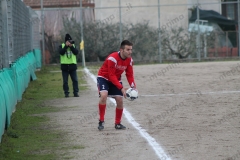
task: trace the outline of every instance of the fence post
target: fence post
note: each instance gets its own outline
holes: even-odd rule
[[[6,40],[2,41],[3,44],[2,45],[6,47],[3,47],[3,68],[8,68],[11,63],[11,59],[10,59],[13,54],[13,49],[12,51],[13,46],[12,31],[12,8],[11,1],[7,2],[8,1],[4,0],[2,2],[1,8],[2,12],[3,24],[3,30],[2,34],[4,39]]]
[[[227,51],[226,49],[227,58],[229,56],[228,53],[228,31],[226,31],[226,47]]]
[[[3,9],[2,5],[2,1],[0,1],[0,8],[1,6],[0,13],[0,66],[1,64],[0,69],[4,68],[3,67],[3,53],[4,55],[3,46],[3,37],[2,39],[3,35],[3,24],[4,26],[3,18],[2,14],[3,15],[2,7]],[[0,139],[1,141],[1,137]]]
[[[238,55],[240,58],[240,0],[238,0]]]
[[[120,43],[121,43],[123,38],[122,37],[122,23],[121,10],[121,0],[119,0],[119,30],[120,34],[119,32],[120,36],[119,34],[120,38]]]
[[[197,53],[198,61],[202,60],[201,59],[200,44],[200,29],[199,22],[200,18],[199,11],[199,4],[198,0],[197,1],[197,23],[198,27],[197,42]]]
[[[43,4],[43,0],[41,0],[41,15],[42,29],[42,56],[43,62],[42,62],[44,66],[45,64],[45,39],[44,32],[45,34],[44,23],[44,17]]]
[[[161,46],[161,29],[160,26],[161,28],[160,23],[161,18],[160,15],[161,17],[160,10],[160,0],[158,0],[158,38],[159,44],[158,42],[159,48],[159,63],[162,63]]]
[[[30,25],[29,23],[30,29],[30,46],[32,52],[33,50],[33,45],[34,41],[33,34],[33,17],[31,16],[32,14],[32,10],[28,5],[28,7],[30,18],[29,17]]]
[[[80,13],[81,19],[80,17],[81,21],[81,38],[82,52],[82,65],[85,69],[86,64],[85,66],[85,59],[84,44],[83,29],[83,11],[82,4],[82,0],[80,0]]]

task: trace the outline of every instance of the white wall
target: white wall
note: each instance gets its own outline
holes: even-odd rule
[[[140,7],[136,8],[132,6],[151,6],[158,5],[158,0],[121,0],[121,4],[123,8],[121,9],[122,15],[122,22],[125,23],[133,23],[133,24],[147,20],[151,26],[158,28],[158,6],[152,7]],[[168,28],[180,26],[187,28],[188,26],[189,10],[187,10],[193,6],[191,4],[197,4],[197,0],[160,0],[161,7],[160,10],[161,10],[160,23],[162,28]],[[96,20],[106,23],[114,23],[119,22],[119,8],[118,10],[119,0],[98,0],[94,2],[96,7],[95,16]],[[201,9],[210,10],[214,10],[220,13],[221,9],[221,5],[217,4],[211,4],[205,5],[202,3],[218,2],[222,0],[198,0],[201,5]],[[116,8],[100,9],[98,9],[102,7],[116,7]],[[181,5],[175,6],[178,4],[188,4],[190,5]]]
[[[125,23],[132,23],[134,24],[138,22],[142,22],[146,20],[149,21],[150,25],[157,28],[158,26],[158,0],[121,0],[122,10],[122,22]],[[172,27],[176,25],[182,25],[186,26],[186,22],[188,21],[188,13],[187,6],[172,6],[170,7],[164,6],[160,8],[161,12],[161,26],[164,27]],[[96,10],[95,12],[95,16],[96,20],[104,22],[113,23],[119,22],[119,10],[118,8],[112,9],[97,9],[100,7],[118,7],[119,2],[117,1],[119,0],[100,0],[95,2]],[[183,0],[171,0],[173,1],[165,0],[161,0],[161,4],[169,4],[169,2],[172,4],[182,3]],[[155,7],[140,7],[136,8],[132,6],[154,6],[155,4]],[[185,4],[187,3],[186,1]]]
[[[198,1],[200,5],[200,7],[201,9],[206,10],[213,10],[219,12],[221,15],[221,3],[220,5],[221,0],[188,0],[189,5],[190,4],[192,4],[196,5]],[[210,3],[217,3],[215,4],[208,4]],[[190,8],[190,5],[189,6]]]

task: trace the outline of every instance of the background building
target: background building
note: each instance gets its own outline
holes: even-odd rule
[[[79,7],[80,5],[80,1],[78,0],[43,0],[43,4],[44,8],[51,8],[68,7]],[[33,9],[40,9],[41,7],[41,0],[23,0],[23,1],[26,5],[31,7]],[[92,0],[83,0],[82,3],[83,7],[94,7],[94,1]]]
[[[158,27],[158,0],[150,0],[146,1],[142,0],[121,0],[122,11],[122,22],[125,23],[133,23],[133,24],[144,21],[148,21],[150,25],[154,27]],[[160,11],[160,23],[161,27],[169,26],[173,27],[178,26],[188,27],[188,20],[191,16],[192,9],[196,7],[198,0],[176,0],[172,1],[166,0],[161,0],[160,3],[161,6]],[[119,22],[119,11],[118,7],[120,2],[116,0],[102,0],[95,2],[95,17],[97,21],[110,22],[114,23]],[[199,0],[200,8],[204,10],[213,10],[221,13],[221,0]],[[110,8],[114,6],[116,8]],[[99,9],[101,8],[107,8],[105,9]]]
[[[210,45],[214,40],[208,40],[204,37],[191,39],[192,44],[186,45],[188,41],[181,44],[176,45],[184,36],[188,39],[190,35],[189,30],[190,22],[196,24],[196,19],[191,18],[194,12],[196,18],[196,7],[203,11],[212,11],[221,17],[224,16],[231,20],[237,20],[237,5],[231,2],[236,2],[236,0],[232,1],[226,1],[230,4],[225,4],[223,0],[176,0],[172,1],[166,0],[106,0],[83,0],[83,31],[85,43],[88,49],[87,53],[89,61],[96,61],[97,57],[104,58],[108,52],[103,50],[103,46],[107,46],[107,48],[116,48],[118,43],[124,38],[130,38],[139,46],[143,46],[146,42],[149,46],[144,49],[139,47],[139,59],[149,58],[150,56],[143,52],[148,52],[152,55],[151,59],[154,60],[159,56],[159,50],[167,54],[165,58],[171,58],[171,54],[182,55],[177,52],[183,52],[185,59],[188,54],[192,54],[196,59],[195,48],[192,48],[193,52],[185,53],[189,50],[189,46],[200,46],[198,55],[204,51],[204,57],[207,57],[208,48],[215,46],[212,50],[216,53],[216,48],[221,47],[237,47],[236,25],[234,21],[230,31],[226,27],[219,26],[216,22],[212,21],[211,15],[206,19],[201,16],[199,20],[207,20],[206,23],[200,24],[203,29],[206,25],[210,26],[214,23],[215,28],[219,29],[213,36],[213,33],[211,39],[220,39],[217,35],[221,33],[221,41],[215,43]],[[80,0],[61,0],[55,1],[47,0],[43,0],[44,12],[44,32],[46,44],[51,44],[45,48],[57,60],[56,50],[57,46],[63,39],[64,32],[69,32],[75,36],[77,41],[81,41],[80,37],[82,33],[80,33],[81,28]],[[35,10],[41,20],[41,1],[25,0],[23,1]],[[160,35],[158,31],[159,27],[162,32],[164,29],[169,30]],[[64,19],[68,19],[68,23],[63,23]],[[185,48],[185,51],[177,51],[181,48]],[[231,53],[235,49],[230,49]],[[231,39],[231,45],[228,39]],[[161,47],[159,41],[163,44]],[[175,42],[172,41],[175,37]]]

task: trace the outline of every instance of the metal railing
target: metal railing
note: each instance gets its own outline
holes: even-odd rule
[[[0,14],[0,54],[1,52],[0,60],[0,64],[1,68],[7,68],[17,59],[31,51],[35,48],[40,49],[39,23],[39,19],[31,8],[27,7],[21,0],[16,0],[12,1],[6,0],[0,0],[0,9],[1,7]]]
[[[116,50],[120,41],[124,38],[128,38],[135,43],[134,52],[135,60],[152,60],[160,62],[167,59],[176,58],[177,52],[176,45],[166,51],[164,43],[171,34],[167,35],[164,30],[177,29],[181,27],[186,30],[188,29],[189,19],[189,9],[202,9],[206,8],[216,10],[220,13],[222,4],[234,4],[238,5],[237,1],[231,2],[203,1],[196,3],[181,4],[180,2],[170,2],[167,4],[163,4],[158,0],[153,3],[142,2],[145,4],[140,4],[135,1],[129,1],[125,3],[119,3],[120,1],[111,1],[112,6],[102,1],[82,0],[83,3],[94,3],[95,8],[87,7],[82,7],[78,6],[79,0],[76,0],[76,8],[61,8],[63,7],[48,8],[36,9],[36,12],[25,6],[20,0],[13,1],[1,0],[0,31],[1,38],[9,37],[0,42],[0,52],[2,53],[0,59],[1,67],[6,67],[19,57],[29,50],[36,48],[40,48],[40,38],[43,43],[44,51],[47,50],[47,54],[43,53],[43,62],[45,62],[45,58],[53,57],[49,62],[56,63],[57,61],[56,45],[61,43],[64,38],[63,34],[68,32],[73,34],[77,47],[82,40],[81,38],[82,34],[85,46],[86,60],[92,62],[104,58],[103,54],[107,54],[106,47],[110,50]],[[209,47],[205,42],[212,42],[209,40],[205,41],[205,36],[198,32],[188,44],[185,38],[190,37],[178,37],[185,42],[181,48],[185,48],[185,52],[190,48],[193,50],[191,55],[187,57],[189,59],[194,58],[198,59],[212,57],[236,56],[236,49],[238,50],[239,43],[238,39],[240,34],[235,29],[235,32],[226,31],[222,37],[227,40],[233,38],[234,40],[231,47],[227,42],[226,46],[221,46],[217,45]],[[69,20],[69,28],[66,29],[62,23],[61,12],[66,12],[66,16]],[[51,16],[47,16],[49,12],[55,12],[60,20],[51,19]],[[83,10],[83,20],[78,12]],[[172,38],[170,42],[177,44],[178,40],[174,43]],[[79,57],[78,61],[81,62],[83,58]],[[148,25],[146,29],[144,31],[144,25]],[[184,32],[184,35],[192,33]],[[61,33],[58,29],[62,27]],[[141,39],[143,35],[147,38]],[[201,20],[200,15],[197,20]],[[44,42],[47,41],[46,48]],[[226,49],[224,48],[232,48],[232,50]],[[224,52],[227,54],[217,54]],[[75,27],[71,28],[72,23]],[[217,35],[212,37],[216,39]],[[105,36],[101,37],[104,32]],[[190,44],[195,47],[191,48]],[[92,29],[88,29],[91,25]],[[21,31],[23,27],[25,31]],[[42,36],[39,36],[40,32]],[[153,34],[150,36],[147,34]],[[47,49],[52,48],[52,50]]]
[[[52,40],[52,44],[60,44],[64,37],[63,33],[69,32],[74,35],[74,38],[78,45],[82,40],[79,38],[84,34],[83,38],[85,46],[86,60],[91,62],[101,60],[106,56],[108,50],[117,50],[118,45],[121,40],[127,38],[134,42],[135,46],[133,51],[134,61],[143,61],[147,60],[152,61],[156,61],[162,63],[163,60],[175,59],[184,57],[186,59],[195,59],[199,61],[205,58],[233,57],[240,56],[235,54],[238,49],[238,36],[233,37],[235,45],[232,46],[226,43],[226,46],[219,45],[216,39],[218,31],[212,31],[212,37],[207,37],[207,33],[203,34],[200,30],[196,30],[195,35],[187,31],[188,27],[190,15],[189,13],[191,9],[195,9],[200,14],[199,10],[214,10],[221,14],[221,8],[222,4],[238,4],[235,0],[235,2],[203,1],[198,1],[199,3],[191,3],[169,2],[164,4],[158,0],[139,3],[136,1],[129,1],[122,3],[120,1],[100,1],[95,1],[93,13],[95,18],[91,21],[86,20],[87,14],[90,14],[93,8],[84,7],[66,8],[59,7],[57,8],[41,8],[45,15],[44,28],[53,28],[54,26],[47,22],[52,21],[50,16],[46,16],[51,12],[56,12],[55,16],[61,12],[69,12],[73,15],[77,15],[77,12],[83,10],[84,14],[83,20],[79,17],[74,17],[69,14],[66,14],[65,18],[68,17],[69,21],[67,22],[69,27],[62,26],[60,34],[56,34],[56,29],[49,35],[45,33],[45,40],[50,38]],[[184,35],[193,35],[190,42],[186,40],[191,37],[178,37],[178,40],[171,32],[165,33],[172,29],[179,30],[177,29],[184,28]],[[48,50],[48,57],[53,57],[49,62],[56,63],[57,61],[57,54],[55,50]],[[221,38],[221,41],[232,39],[232,33],[229,31],[223,31]],[[214,39],[216,42],[215,46],[207,45]],[[166,48],[166,40],[171,44],[171,48]],[[177,48],[185,48],[180,55],[179,54]],[[204,20],[198,15],[196,20]],[[225,49],[226,48],[232,48],[231,53]],[[181,39],[181,46],[177,46],[180,39]],[[190,48],[192,53],[188,56],[188,52]],[[82,61],[81,57],[79,57],[78,62]],[[173,39],[167,39],[169,37],[173,37]],[[227,54],[222,54],[225,50]],[[238,34],[236,27],[235,33]],[[212,53],[213,49],[215,50],[213,55]]]

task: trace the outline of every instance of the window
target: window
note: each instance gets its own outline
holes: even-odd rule
[[[227,4],[226,6],[227,14],[227,18],[230,19],[234,20],[235,18],[234,5],[235,4]]]
[[[233,2],[237,2],[237,0],[226,0],[223,2],[230,2],[228,3],[222,4],[222,15],[228,18],[229,19],[233,20],[237,20],[238,19],[237,10],[237,3],[231,3]]]

